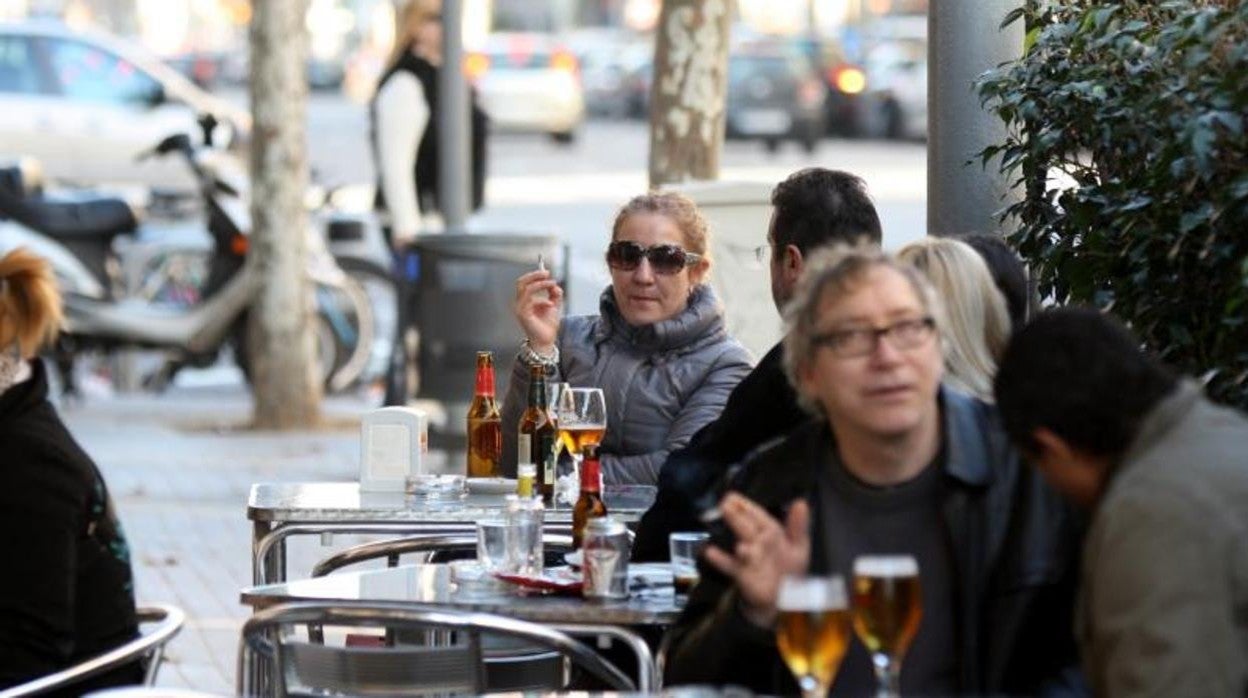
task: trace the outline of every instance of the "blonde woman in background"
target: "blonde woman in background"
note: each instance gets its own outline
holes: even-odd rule
[[[48,263],[21,248],[0,258],[0,463],[0,530],[6,531],[4,553],[8,566],[0,578],[0,689],[60,670],[123,644],[138,635],[128,546],[102,477],[94,462],[77,444],[48,400],[47,373],[35,352],[55,338],[62,321],[61,301]],[[75,685],[63,693],[75,695],[105,687],[140,683],[144,673],[137,661]]]
[[[954,239],[930,236],[903,247],[897,254],[898,259],[914,266],[926,275],[944,301],[947,318],[942,327],[944,339],[945,382],[952,387],[987,401],[992,401],[992,383],[996,368],[1010,335],[1011,322],[1004,298],[997,287],[983,258],[970,245]]]
[[[440,210],[438,113],[439,109],[438,85],[443,46],[441,0],[409,0],[398,13],[394,48],[370,108],[371,138],[377,175],[376,206],[385,221],[385,231],[391,244],[398,248],[425,232],[422,219]],[[478,209],[483,204],[486,152],[487,117],[479,107],[474,89],[471,94],[472,209]]]

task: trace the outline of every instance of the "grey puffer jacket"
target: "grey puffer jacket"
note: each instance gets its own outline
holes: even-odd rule
[[[559,329],[560,366],[551,381],[563,380],[575,387],[603,388],[608,414],[607,432],[601,445],[601,466],[605,484],[656,484],[660,468],[670,452],[684,446],[695,432],[718,416],[733,388],[751,371],[752,358],[747,350],[725,332],[722,306],[708,284],[696,287],[685,310],[672,319],[641,327],[630,327],[618,312],[611,286],[600,296],[600,315],[565,318]],[[513,477],[517,466],[517,431],[527,398],[528,370],[519,360],[515,360],[503,406],[503,471]]]

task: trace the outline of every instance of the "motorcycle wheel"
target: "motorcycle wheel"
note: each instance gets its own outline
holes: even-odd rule
[[[339,267],[364,290],[371,308],[375,331],[370,353],[365,367],[355,381],[355,385],[367,388],[380,386],[385,378],[393,351],[398,321],[399,294],[397,284],[388,270],[372,262],[351,258],[336,258]]]

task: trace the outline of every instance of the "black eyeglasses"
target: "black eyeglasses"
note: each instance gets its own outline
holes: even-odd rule
[[[935,321],[930,315],[919,318],[898,321],[882,328],[871,327],[836,330],[813,336],[812,341],[814,346],[827,346],[837,357],[846,358],[864,356],[874,352],[881,338],[886,338],[895,350],[908,350],[917,348],[929,340],[935,329]]]
[[[687,251],[677,245],[663,244],[646,247],[631,241],[616,241],[609,245],[606,256],[607,263],[611,268],[622,271],[633,271],[639,267],[643,258],[648,260],[653,271],[658,274],[669,275],[677,273],[686,267],[696,264],[702,259],[701,255]]]

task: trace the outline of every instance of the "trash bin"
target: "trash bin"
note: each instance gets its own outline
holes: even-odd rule
[[[523,273],[537,269],[539,254],[566,290],[568,251],[555,235],[443,234],[419,237],[413,245],[418,256],[413,321],[419,332],[419,397],[457,405],[470,403],[474,386],[476,352],[482,350],[494,351],[497,379],[497,394],[501,402],[512,362],[523,336],[511,312],[515,296],[515,280]],[[461,420],[451,419],[451,430],[462,428]]]

